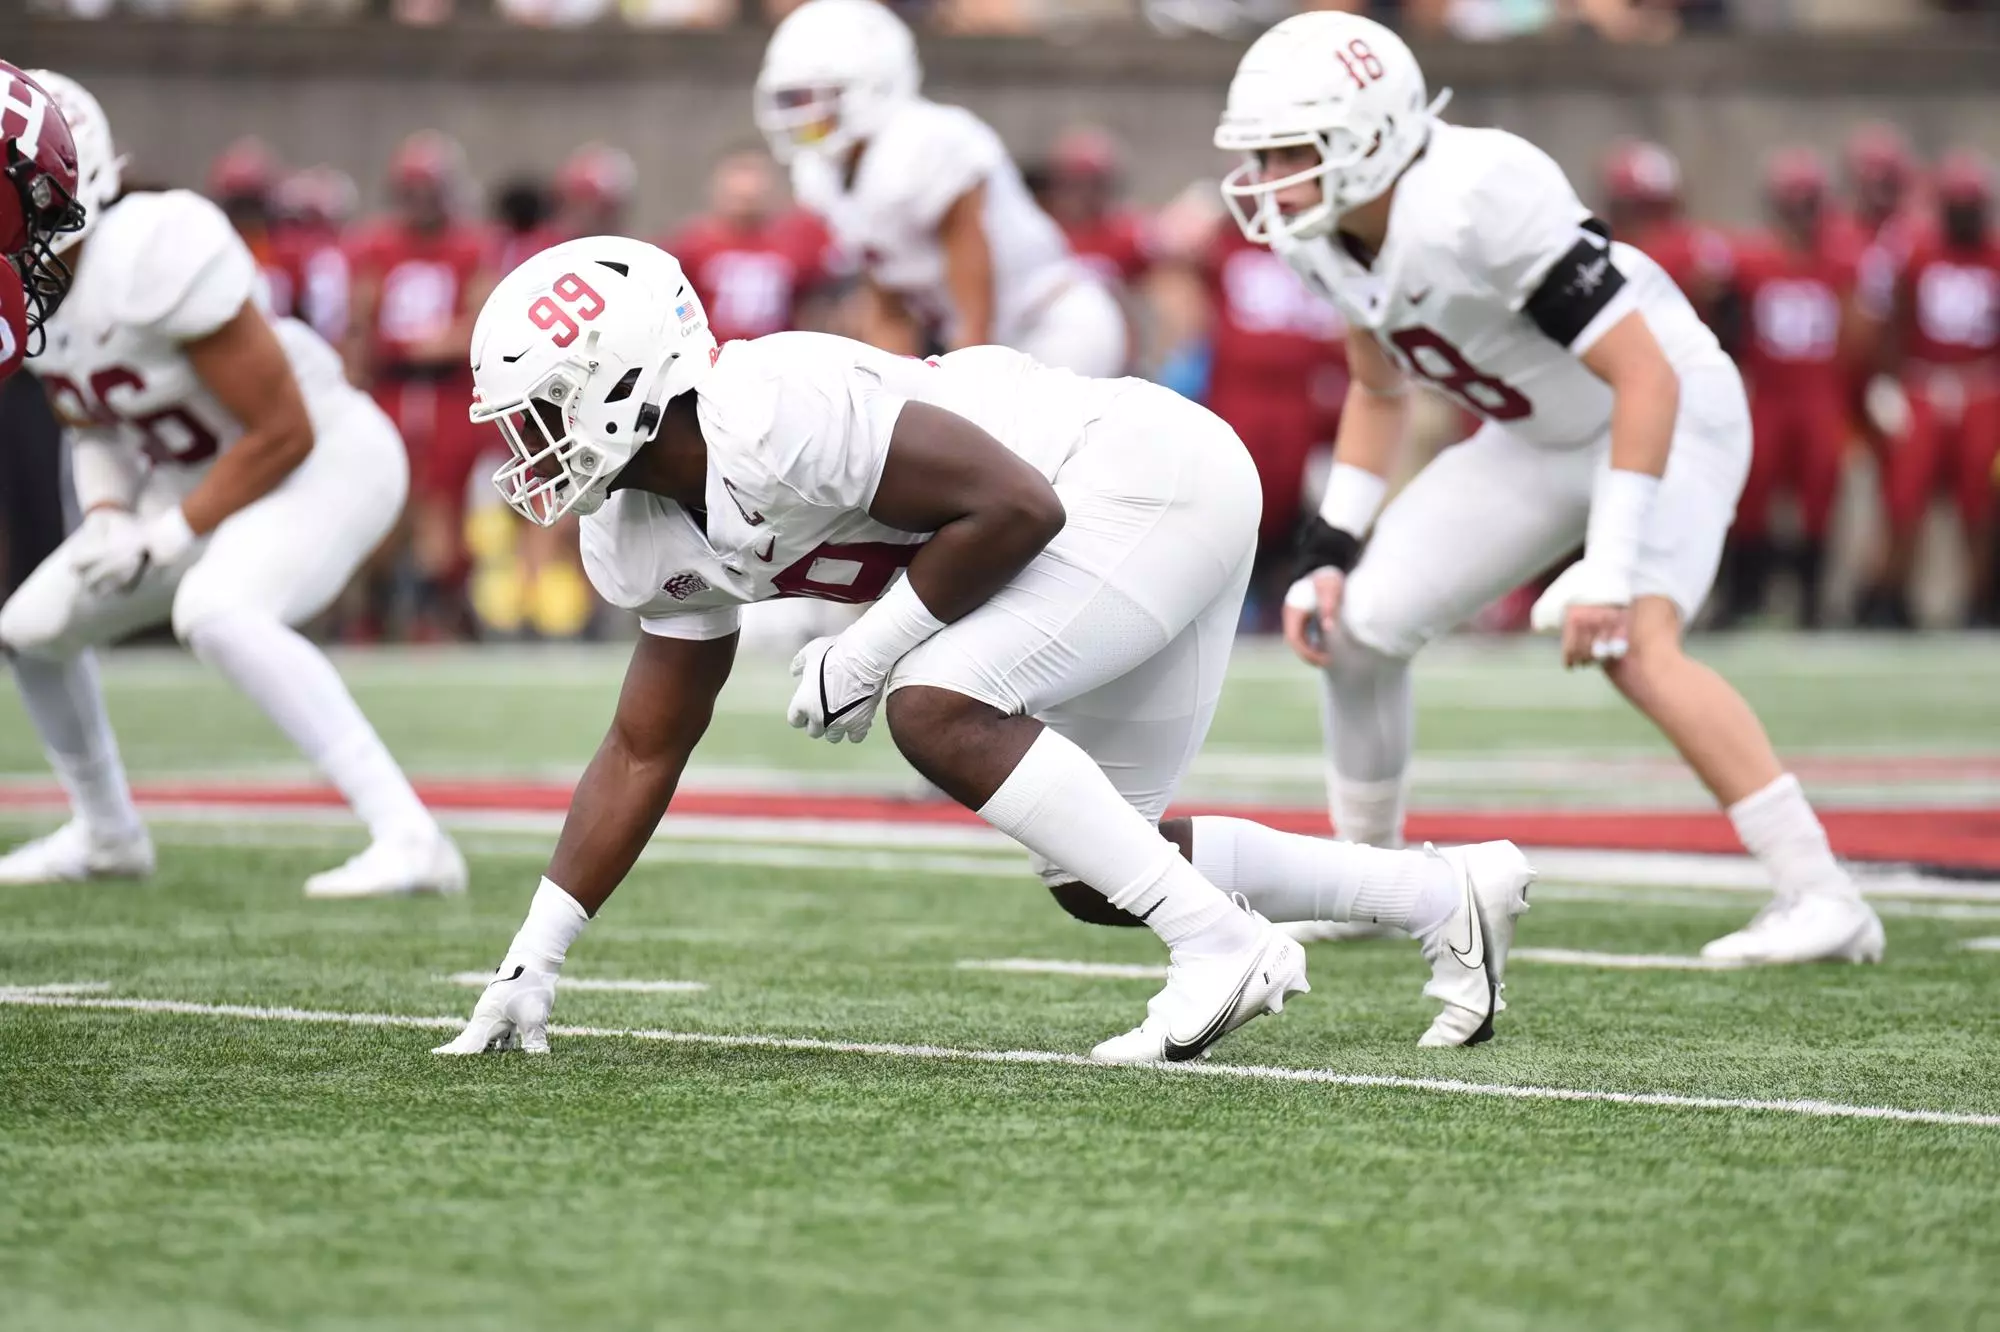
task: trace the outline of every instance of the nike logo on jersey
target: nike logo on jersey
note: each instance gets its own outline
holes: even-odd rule
[[[723,483],[728,494],[746,523],[751,526],[761,525],[767,520],[760,511],[753,511],[745,506],[735,485],[725,477]]]
[[[759,561],[767,563],[773,561],[775,549],[775,536],[771,536],[762,550],[753,552]]]

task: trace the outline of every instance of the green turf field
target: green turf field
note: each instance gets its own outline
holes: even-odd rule
[[[991,958],[1154,965],[1150,938],[1077,925],[1055,911],[1015,858],[980,847],[733,847],[713,839],[661,843],[571,954],[568,979],[696,982],[705,990],[568,992],[553,1056],[440,1062],[427,1055],[476,993],[449,978],[496,962],[532,890],[549,837],[532,825],[472,832],[474,889],[465,901],[306,903],[297,884],[360,841],[345,828],[161,825],[162,872],[151,884],[0,892],[0,1328],[1319,1328],[2000,1328],[2000,953],[1962,945],[2000,935],[2000,897],[1977,890],[1886,901],[1890,956],[1881,968],[1742,972],[1615,970],[1519,960],[1496,1042],[1473,1051],[1418,1051],[1424,972],[1409,944],[1316,945],[1312,994],[1220,1046],[1206,1073],[1094,1069],[1065,1058],[1136,1021],[1155,981],[964,968]],[[1688,804],[1696,797],[1598,680],[1553,671],[1546,644],[1446,645],[1422,674],[1424,802]],[[1800,758],[1912,754],[1975,760],[1933,783],[1958,798],[1990,798],[2000,747],[2000,646],[1972,641],[1818,644],[1761,638],[1712,649]],[[342,662],[391,744],[424,774],[562,776],[594,747],[621,667],[614,652],[377,655]],[[108,689],[128,754],[141,775],[298,773],[281,739],[193,666],[137,653],[109,664]],[[1752,897],[1696,888],[1612,891],[1554,880],[1538,886],[1521,947],[1683,956],[1746,917]],[[1315,800],[1313,689],[1276,655],[1246,653],[1195,786],[1210,793]],[[742,673],[701,765],[706,780],[896,789],[908,781],[887,745],[818,747],[782,726],[783,671],[764,663]],[[39,757],[10,696],[0,701],[0,774],[36,775]],[[1875,804],[1915,788],[1863,772],[1845,794]],[[0,836],[48,824],[9,815]]]

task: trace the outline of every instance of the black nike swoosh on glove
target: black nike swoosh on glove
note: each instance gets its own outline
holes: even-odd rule
[[[873,696],[871,691],[837,709],[832,709],[827,696],[824,669],[826,654],[822,654],[819,672],[819,690],[822,706],[823,726],[829,728],[835,722],[868,701]]]
[[[505,977],[496,977],[495,981],[489,984],[507,983],[520,979],[525,972],[525,966],[518,963],[512,974]]]

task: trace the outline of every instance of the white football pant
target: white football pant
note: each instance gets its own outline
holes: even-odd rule
[[[1206,735],[1220,695],[1254,552],[1262,499],[1257,472],[1240,440],[1217,416],[1167,390],[1135,381],[1106,415],[1088,427],[1083,445],[1054,479],[1068,518],[1063,530],[1017,577],[978,610],[942,630],[897,663],[888,687],[935,686],[977,699],[1009,715],[1032,715],[1091,755],[1123,798],[1151,822],[1159,821]],[[1043,861],[1036,868],[1052,884],[1075,877]]]
[[[1488,603],[1535,577],[1584,543],[1594,479],[1609,463],[1609,433],[1582,449],[1560,452],[1535,447],[1490,422],[1464,443],[1445,449],[1384,510],[1358,566],[1348,579],[1324,692],[1330,802],[1338,835],[1355,841],[1400,841],[1402,793],[1414,729],[1408,674],[1410,659],[1429,642],[1461,625]],[[1680,405],[1670,457],[1642,543],[1633,583],[1635,596],[1666,596],[1690,623],[1709,594],[1749,464],[1752,431],[1741,379],[1732,365],[1720,364],[1682,371]]]

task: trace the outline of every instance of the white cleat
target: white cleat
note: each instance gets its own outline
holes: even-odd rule
[[[1441,850],[1427,844],[1425,850],[1448,863],[1459,877],[1463,897],[1455,912],[1422,943],[1423,953],[1433,968],[1432,980],[1424,986],[1425,995],[1442,1001],[1443,1008],[1418,1043],[1426,1047],[1477,1045],[1493,1037],[1495,1016],[1506,1008],[1502,996],[1504,968],[1513,940],[1516,918],[1528,909],[1527,890],[1537,874],[1517,846],[1508,841],[1495,841]]]
[[[73,819],[54,832],[26,843],[0,858],[0,885],[15,886],[77,882],[101,879],[143,879],[155,872],[155,850],[143,826],[122,834],[95,834],[81,819]]]
[[[1349,942],[1406,937],[1405,932],[1394,927],[1369,921],[1325,921],[1310,920],[1275,923],[1274,927],[1302,944],[1321,942]]]
[[[412,895],[423,893],[458,895],[466,891],[468,874],[464,858],[449,836],[436,827],[414,836],[378,839],[340,866],[309,877],[304,888],[307,898],[338,899]]]
[[[1883,928],[1875,911],[1857,897],[1818,893],[1768,904],[1745,928],[1712,941],[1701,949],[1702,958],[1751,965],[1779,965],[1821,962],[1873,963],[1881,961],[1886,946]]]
[[[1167,985],[1149,1001],[1146,1020],[1137,1028],[1094,1046],[1090,1056],[1099,1062],[1121,1064],[1188,1061],[1201,1056],[1212,1044],[1257,1016],[1280,1013],[1289,994],[1309,992],[1303,947],[1253,912],[1249,913],[1260,927],[1258,941],[1247,949],[1221,956],[1170,960]]]

